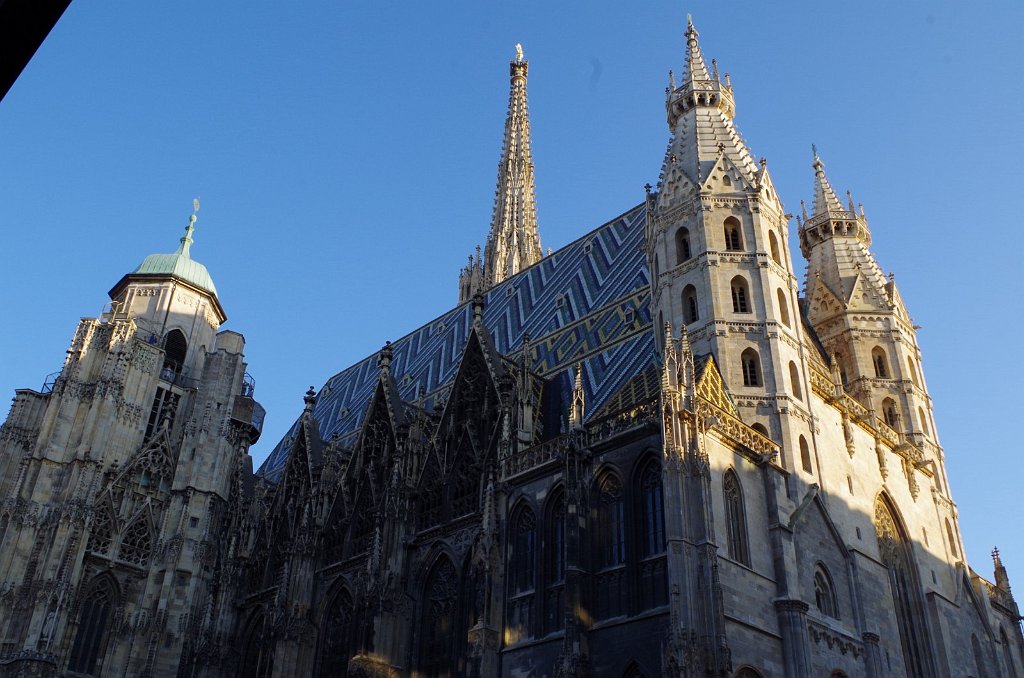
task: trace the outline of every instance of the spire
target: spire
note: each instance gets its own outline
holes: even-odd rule
[[[685,35],[687,41],[686,70],[683,80],[691,82],[710,81],[711,79],[702,54],[698,41],[699,34],[696,29],[692,20],[692,16],[687,14],[687,28]],[[716,71],[716,80],[718,79]]]
[[[193,242],[192,235],[194,231],[194,225],[197,219],[197,214],[200,206],[198,197],[193,200],[193,212],[190,216],[188,225],[186,228],[184,236],[180,239],[180,245],[177,252],[187,258],[190,258],[190,247]]]
[[[510,96],[497,182],[496,196],[491,226],[484,255],[484,290],[540,260],[543,256],[536,221],[534,178],[526,88],[527,83],[528,63],[523,56],[521,45],[516,44],[516,58],[510,62]]]
[[[812,217],[829,212],[841,212],[843,209],[824,171],[824,164],[819,157],[816,147],[812,144],[813,161],[812,166],[815,171],[814,199]]]

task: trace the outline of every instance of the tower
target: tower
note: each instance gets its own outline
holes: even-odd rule
[[[666,96],[667,119],[671,135],[656,191],[648,196],[647,246],[656,334],[663,351],[663,325],[686,326],[694,353],[712,354],[746,421],[792,450],[812,446],[807,381],[797,301],[797,283],[787,245],[788,219],[771,180],[765,161],[756,162],[734,125],[735,101],[729,74],[721,78],[715,60],[709,69],[698,42],[698,33],[690,19],[686,32],[687,48],[683,78],[678,86],[671,71]],[[793,459],[783,459],[790,469]]]
[[[197,649],[218,589],[220,529],[240,498],[243,476],[252,472],[247,447],[259,437],[264,410],[253,398],[253,382],[245,372],[242,335],[219,330],[226,317],[209,272],[189,255],[196,218],[194,211],[176,252],[150,255],[111,289],[109,312],[80,322],[59,375],[40,390],[19,390],[0,437],[4,503],[0,509],[0,581],[13,594],[0,600],[0,621],[4,654],[35,675],[100,674],[165,675]]]
[[[799,233],[801,250],[808,264],[804,295],[808,320],[838,369],[844,389],[869,411],[876,424],[890,430],[899,440],[921,450],[925,456],[918,463],[932,462],[938,470],[943,493],[949,494],[942,455],[932,417],[931,400],[925,383],[915,326],[899,293],[893,275],[885,276],[870,249],[872,239],[863,207],[856,209],[848,191],[848,204],[844,207],[840,202],[825,172],[825,167],[815,148],[813,155],[814,197],[810,214],[804,208]]]
[[[499,162],[496,195],[491,225],[482,261],[478,247],[475,259],[472,255],[467,265],[460,273],[459,284],[459,304],[467,302],[478,292],[482,292],[523,269],[538,262],[543,257],[537,225],[533,162],[526,88],[529,62],[524,59],[521,45],[516,44],[517,55],[510,63],[510,91],[501,158]]]

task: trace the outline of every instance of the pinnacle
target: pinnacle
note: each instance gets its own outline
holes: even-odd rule
[[[841,204],[834,191],[824,171],[825,166],[818,154],[816,148],[812,146],[814,161],[811,165],[815,172],[814,200],[811,217],[828,212],[836,212],[843,211]]]
[[[692,21],[692,17],[688,16],[688,24],[685,36],[687,40],[686,73],[685,79],[692,81],[707,81],[711,79],[700,48],[698,40],[699,35]]]

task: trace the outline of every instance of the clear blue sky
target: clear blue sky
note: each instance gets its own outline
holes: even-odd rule
[[[93,2],[75,1],[0,106],[0,186],[4,223],[0,302],[8,331],[0,333],[0,393],[41,385],[46,374],[59,369],[78,317],[97,315],[112,285],[148,253],[173,251],[197,195],[203,200],[192,254],[210,268],[230,320],[225,327],[244,333],[258,397],[269,411],[264,438],[251,452],[259,463],[300,411],[303,391],[455,305],[457,271],[488,229],[507,95],[507,63],[520,41],[531,64],[529,89],[543,246],[557,248],[641,201],[645,182],[655,183],[667,139],[663,102],[668,69],[681,70],[686,11],[693,12],[705,53],[733,76],[739,128],[757,156],[765,156],[786,207],[795,214],[811,191],[810,143],[817,143],[835,187],[865,204],[880,264],[895,276],[920,332],[924,363],[970,560],[981,573],[991,577],[989,549],[999,543],[1020,591],[1024,589],[1024,513],[1017,495],[1024,472],[1016,392],[1024,377],[1017,341],[1022,334],[1019,236],[1021,216],[1024,2],[575,3],[523,2]]]

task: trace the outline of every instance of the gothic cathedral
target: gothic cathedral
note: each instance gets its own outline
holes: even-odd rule
[[[746,678],[1024,676],[1020,614],[997,551],[992,582],[967,565],[914,325],[894,281],[876,263],[865,209],[836,194],[816,153],[809,174],[814,190],[796,221],[796,241],[809,268],[801,287],[794,270],[789,221],[764,159],[755,160],[736,130],[733,85],[703,56],[693,24],[688,24],[685,70],[665,91],[669,140],[658,182],[640,203],[559,250],[543,252],[537,223],[527,95],[528,64],[517,45],[490,233],[458,277],[458,306],[306,393],[302,414],[255,473],[248,449],[261,434],[263,414],[244,360],[242,335],[220,328],[227,318],[208,270],[191,257],[195,213],[175,253],[150,255],[112,288],[108,312],[80,321],[61,371],[40,390],[18,390],[0,437],[0,676],[417,676],[648,676]]]

